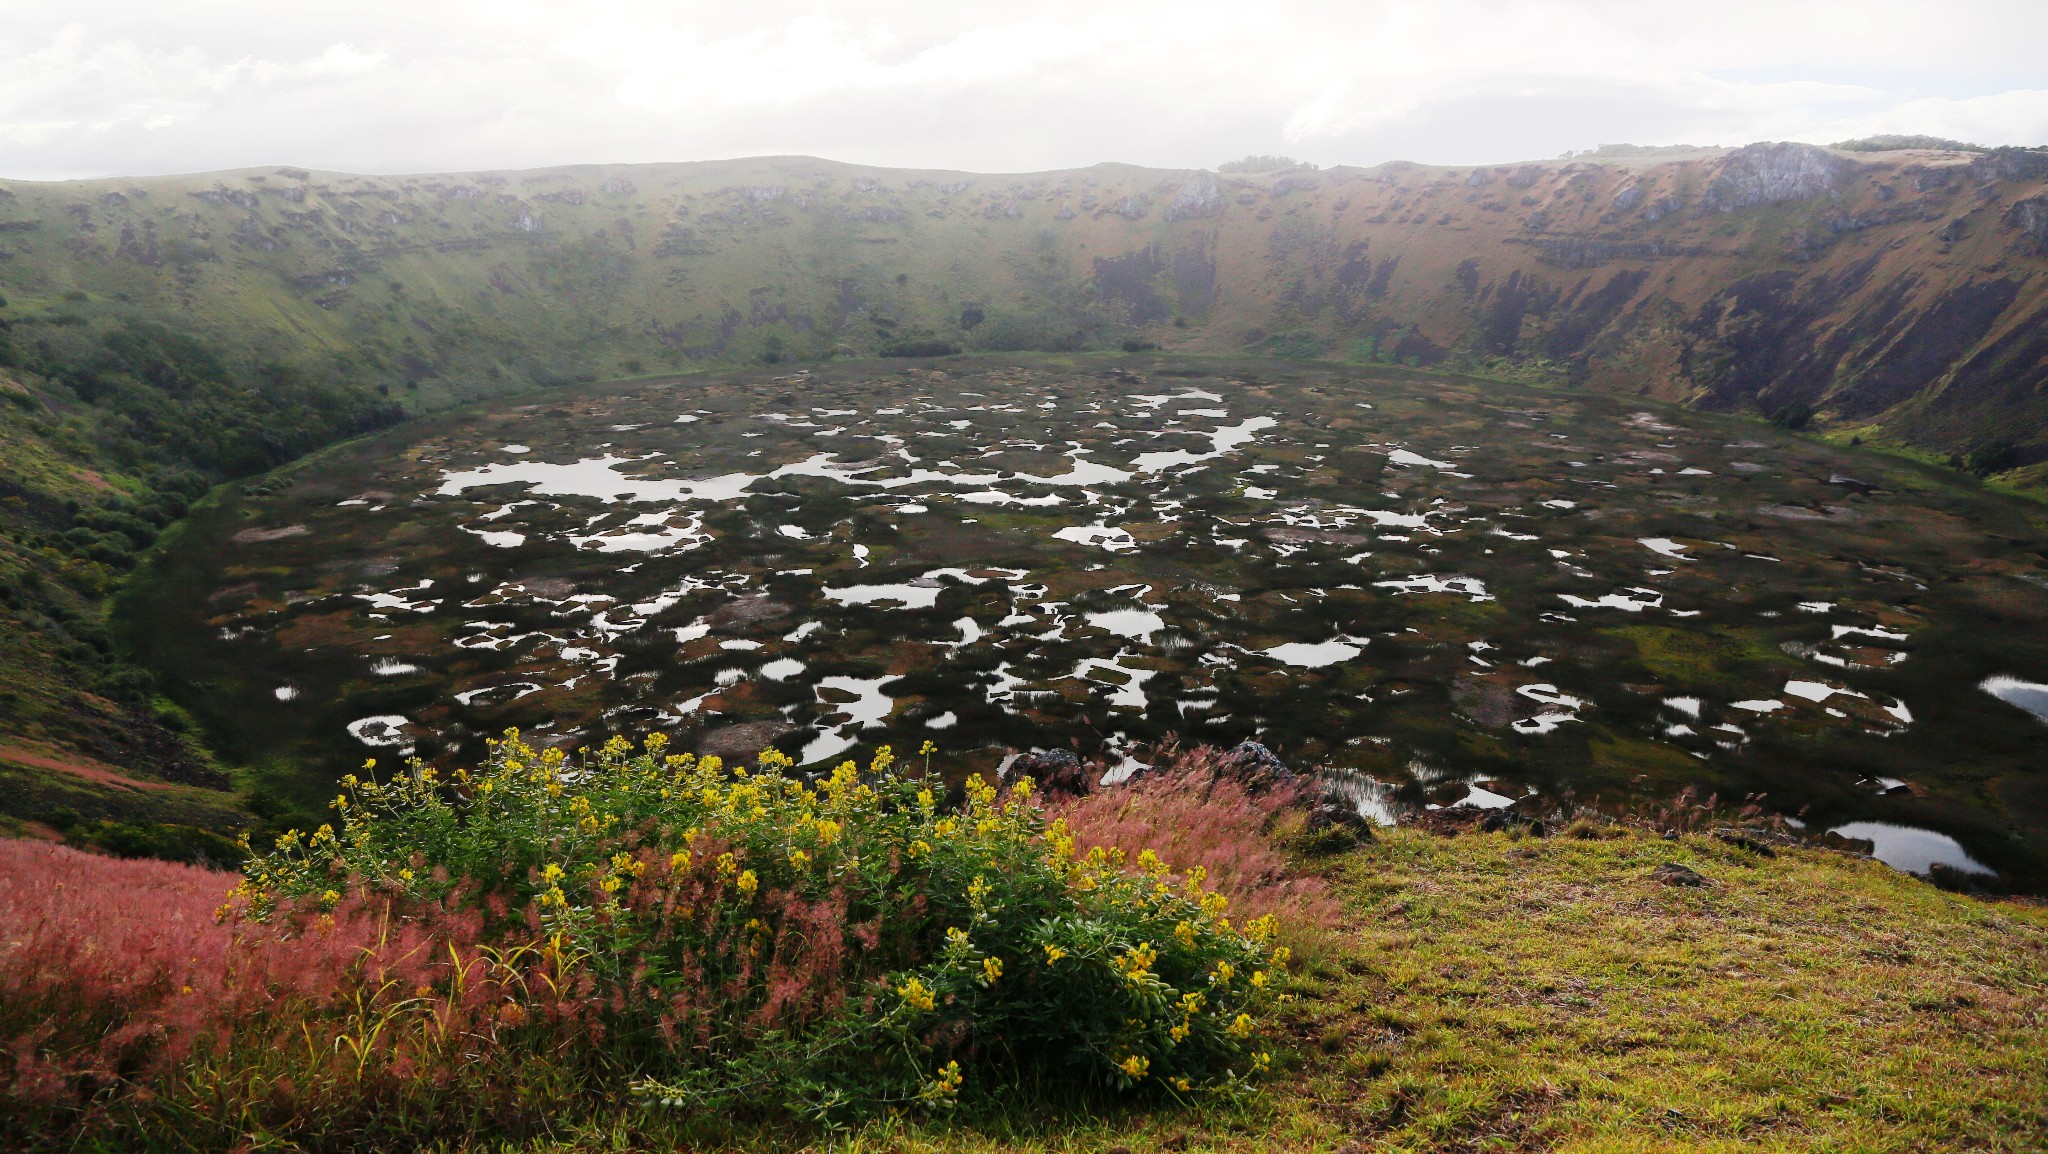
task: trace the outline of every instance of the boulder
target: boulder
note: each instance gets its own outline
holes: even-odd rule
[[[1049,798],[1057,796],[1080,797],[1090,793],[1097,779],[1074,753],[1063,748],[1022,754],[1011,763],[1008,772],[1011,777],[1030,777],[1036,784],[1041,795]]]
[[[1224,753],[1217,761],[1216,768],[1218,775],[1232,778],[1242,783],[1255,793],[1293,782],[1295,776],[1282,761],[1267,747],[1257,741],[1246,741]]]

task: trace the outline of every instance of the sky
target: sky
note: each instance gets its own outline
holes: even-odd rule
[[[1202,169],[1246,154],[1282,154],[1326,166],[1398,160],[1462,165],[1545,158],[1606,143],[1737,145],[1765,139],[1827,142],[1879,132],[1924,133],[1990,144],[2048,144],[2048,0],[1721,0],[1695,4],[1631,0],[1041,0],[997,4],[966,0],[667,0],[352,0],[348,3],[217,0],[0,0],[0,177],[47,180],[284,165],[375,174],[804,154],[878,166],[1020,172],[1115,162]]]

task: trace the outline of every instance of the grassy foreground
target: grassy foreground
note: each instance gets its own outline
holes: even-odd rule
[[[1450,838],[1397,829],[1331,866],[1353,937],[1303,966],[1291,1028],[1296,1040],[1260,1103],[1247,1109],[955,1125],[878,1124],[836,1139],[757,1137],[744,1148],[864,1151],[1257,1151],[2038,1150],[2048,1146],[2048,908],[1961,898],[1871,862],[1823,852],[1785,851],[1772,860],[1699,836],[1671,842],[1631,831],[1605,841],[1478,834]],[[625,1125],[531,1149],[602,1150],[668,1144],[664,1136]],[[1690,866],[1712,882],[1701,888],[1664,886],[1648,875],[1666,861]]]

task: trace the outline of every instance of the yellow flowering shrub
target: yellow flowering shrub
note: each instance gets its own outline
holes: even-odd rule
[[[587,1013],[603,1023],[603,1062],[627,1072],[640,1092],[675,1107],[712,1108],[780,1091],[789,1110],[824,1115],[899,1106],[933,1108],[1019,1083],[1177,1096],[1244,1092],[1260,1061],[1257,1019],[1272,995],[1265,975],[1286,963],[1269,918],[1233,925],[1226,899],[1143,848],[1080,852],[1063,822],[1045,819],[1026,780],[1003,789],[970,776],[963,805],[948,811],[927,766],[904,772],[885,746],[864,769],[851,761],[813,778],[771,749],[750,768],[668,751],[658,735],[637,750],[619,738],[577,760],[527,746],[514,731],[494,745],[487,765],[443,778],[416,764],[386,777],[347,778],[337,806],[341,828],[288,836],[251,865],[242,898],[254,914],[339,901],[343,890],[374,891],[420,907],[474,909],[510,957],[525,943],[545,943],[549,989],[578,991]]]

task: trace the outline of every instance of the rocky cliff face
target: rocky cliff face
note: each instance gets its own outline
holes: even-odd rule
[[[1835,194],[1839,176],[1848,163],[1823,148],[1796,143],[1754,144],[1730,154],[1713,167],[1713,175],[1700,204],[1704,210],[1726,212],[1786,201],[1807,201]]]
[[[1726,152],[1445,169],[1408,164],[1252,175],[1118,167],[1010,176],[863,169],[800,158],[387,178],[283,170],[49,185],[0,183],[0,281],[18,344],[65,320],[69,292],[213,334],[256,355],[338,357],[422,408],[558,379],[735,361],[915,347],[1072,348],[1137,339],[1188,352],[1245,350],[1493,367],[1734,411],[1814,413],[1821,423],[1959,455],[2004,444],[2021,466],[2048,457],[2048,151],[1841,153],[1802,144],[1761,144]]]

